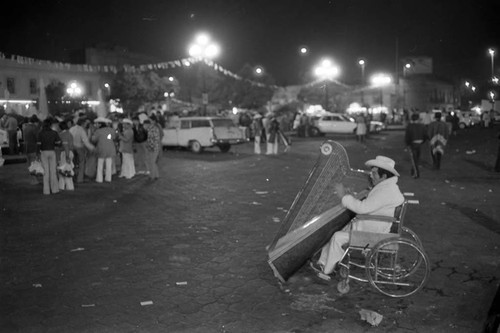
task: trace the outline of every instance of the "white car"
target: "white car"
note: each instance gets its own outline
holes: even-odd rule
[[[459,118],[459,128],[462,129],[480,124],[481,120],[480,121],[480,116],[475,113],[476,112],[468,111],[464,111],[456,110],[458,118]]]
[[[244,133],[239,127],[234,124],[233,120],[229,118],[213,117],[184,117],[174,124],[174,127],[166,128],[163,130],[164,134],[162,141],[162,146],[167,147],[183,147],[188,148],[195,153],[201,153],[204,148],[217,146],[223,152],[228,152],[233,144],[240,144],[248,141]]]
[[[354,134],[356,129],[357,125],[353,119],[349,117],[339,113],[333,113],[327,112],[322,114],[313,121],[313,125],[310,127],[309,134],[312,136],[318,136],[331,133]]]

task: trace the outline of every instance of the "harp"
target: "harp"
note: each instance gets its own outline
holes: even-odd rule
[[[275,275],[280,281],[284,282],[291,276],[328,241],[335,232],[341,229],[356,215],[342,206],[341,201],[336,195],[334,187],[335,183],[342,183],[360,200],[368,194],[369,178],[365,171],[351,169],[346,151],[343,146],[334,141],[328,140],[320,145],[320,154],[305,183],[295,198],[268,250],[268,262]]]

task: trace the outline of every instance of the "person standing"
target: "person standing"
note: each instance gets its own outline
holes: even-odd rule
[[[7,131],[9,143],[9,153],[10,155],[14,155],[18,154],[19,150],[18,149],[18,139],[17,135],[18,126],[18,122],[14,115],[13,114],[9,114],[4,116],[6,116],[6,117],[4,125],[5,130]]]
[[[145,159],[146,159],[146,151],[147,131],[144,126],[140,121],[138,116],[132,118],[133,124],[133,128],[134,138],[133,145],[135,154],[134,158],[135,168],[137,170],[136,174],[146,174],[147,170]]]
[[[119,177],[123,177],[127,179],[131,179],[135,174],[135,170],[133,150],[133,140],[134,134],[132,129],[133,123],[131,119],[125,118],[123,121],[123,131],[118,135],[120,143],[119,144],[119,150],[122,155],[122,162],[121,171]]]
[[[79,118],[76,123],[76,125],[70,128],[69,131],[72,135],[73,139],[74,154],[76,155],[76,159],[78,167],[78,171],[76,179],[76,183],[82,183],[84,180],[88,151],[94,151],[95,147],[89,140],[86,129],[83,127],[86,121],[87,120],[83,118]]]
[[[96,182],[101,183],[103,182],[103,169],[105,164],[105,176],[104,180],[107,182],[111,182],[112,178],[112,161],[116,154],[115,144],[114,141],[116,137],[116,131],[107,125],[111,123],[111,120],[99,116],[95,121],[99,127],[92,136],[92,141],[96,143],[97,159],[97,167]]]
[[[52,118],[48,118],[43,121],[42,128],[38,134],[37,141],[39,151],[42,165],[44,170],[43,181],[43,194],[47,195],[59,193],[59,186],[56,167],[57,165],[55,147],[61,145],[61,140],[58,133],[51,128],[52,122]]]
[[[449,137],[449,133],[447,124],[441,120],[441,113],[436,111],[435,116],[435,120],[429,124],[428,129],[428,137],[430,141],[430,145],[433,162],[433,166],[435,170],[439,170],[441,166],[441,158],[444,153],[444,149],[447,143]]]
[[[419,122],[419,114],[411,114],[410,124],[406,127],[405,136],[405,145],[409,148],[412,159],[412,165],[411,176],[414,178],[419,178],[420,176],[419,166],[421,153],[421,145],[426,141],[427,137],[425,126]]]
[[[491,112],[485,111],[483,116],[483,120],[484,126],[485,128],[489,128],[491,119],[490,114],[490,113]],[[493,114],[493,109],[492,112]]]
[[[356,130],[357,140],[362,143],[365,141],[365,137],[367,132],[366,118],[365,117],[362,113],[359,113],[356,118],[356,123],[357,125]]]
[[[279,123],[273,113],[270,118],[269,125],[267,148],[267,152],[266,153],[267,155],[272,154],[276,155],[278,154],[279,130],[280,132]]]
[[[497,172],[500,172],[500,142],[498,146],[497,157],[495,167],[495,169],[493,169]],[[499,133],[498,138],[500,141],[500,135]]]
[[[158,127],[154,124],[149,119],[144,121],[145,128],[147,129],[146,154],[146,166],[148,170],[150,179],[155,180],[159,178],[158,162],[159,152],[161,145],[160,139],[160,135]]]
[[[73,137],[68,128],[68,123],[63,121],[59,123],[59,128],[62,130],[59,134],[62,144],[62,150],[60,154],[59,161],[60,166],[67,165],[66,171],[71,174],[59,176],[59,186],[60,190],[74,190],[73,178],[73,166],[74,168],[73,159],[73,152],[74,148],[73,143]]]
[[[27,123],[23,124],[23,129],[22,127],[24,146],[24,152],[26,155],[28,166],[37,159],[37,138],[39,130],[39,120],[36,115],[32,115]],[[39,183],[36,176],[32,174],[31,179],[31,184],[35,185]]]
[[[251,123],[253,134],[254,132],[254,153],[257,154],[261,154],[261,147],[260,147],[262,131],[263,131],[262,116],[261,114],[257,113],[258,114],[254,115],[252,125]]]

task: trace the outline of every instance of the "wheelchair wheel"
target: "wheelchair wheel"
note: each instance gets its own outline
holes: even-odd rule
[[[348,281],[346,280],[341,280],[337,285],[337,289],[340,294],[346,294],[350,291],[350,287]]]
[[[426,283],[430,273],[430,262],[424,250],[414,241],[409,239],[398,237],[394,237],[382,241],[376,244],[367,258],[366,263],[366,272],[369,283],[377,290],[383,294],[393,297],[404,297],[412,295],[421,289]]]
[[[403,226],[402,227],[401,237],[403,237],[408,238],[414,240],[422,249],[422,243],[417,235],[417,234],[407,227]]]

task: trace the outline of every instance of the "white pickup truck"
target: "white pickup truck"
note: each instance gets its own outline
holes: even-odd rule
[[[164,135],[162,141],[162,146],[167,147],[183,147],[188,148],[195,153],[201,153],[204,148],[217,146],[223,152],[229,152],[231,145],[244,143],[248,141],[244,132],[238,127],[234,123],[231,118],[211,117],[186,117],[180,119],[174,124],[170,124],[171,127],[163,129]]]

